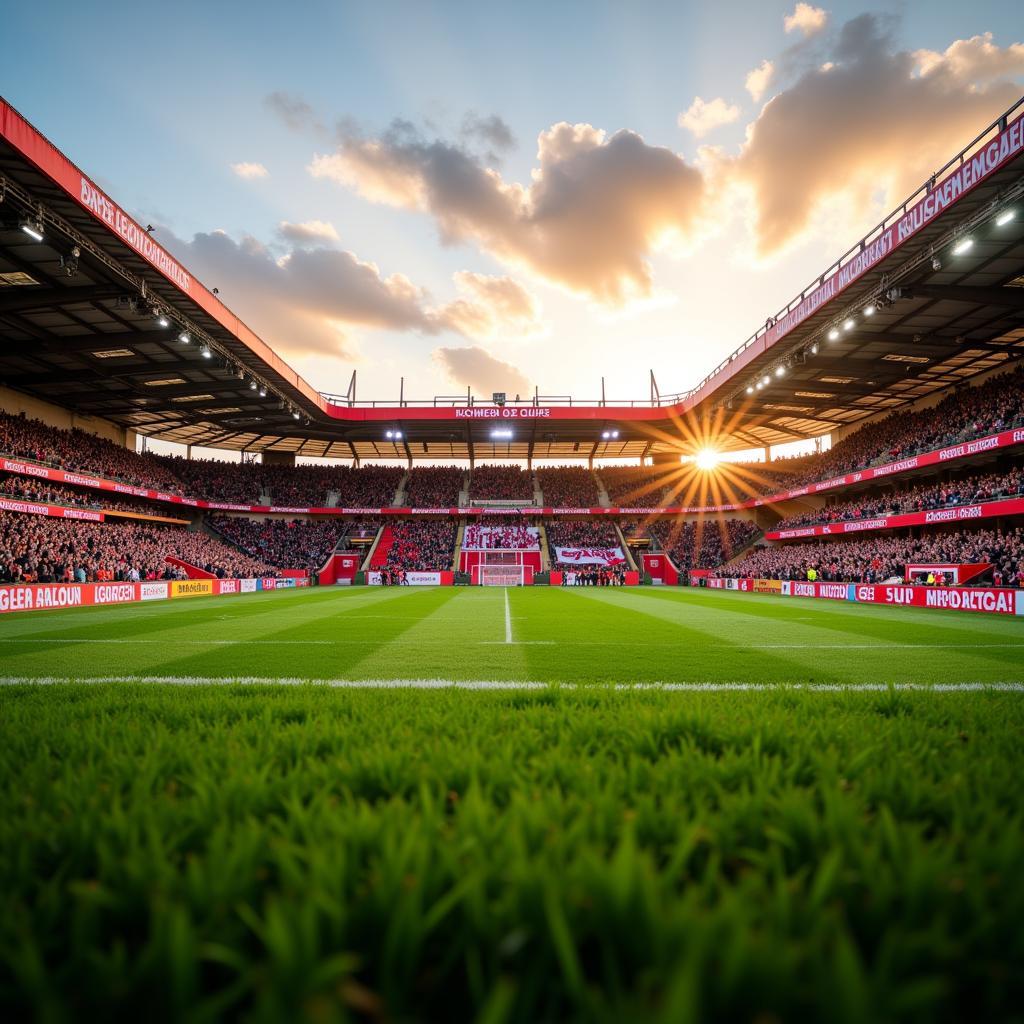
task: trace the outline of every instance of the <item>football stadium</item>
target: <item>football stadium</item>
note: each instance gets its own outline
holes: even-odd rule
[[[162,201],[142,159],[118,170],[126,197],[50,125],[28,120],[33,89],[8,77],[0,104],[0,860],[0,1005],[7,1020],[552,1021],[1019,1020],[1024,993],[1024,800],[1024,47],[996,47],[989,32],[935,53],[905,80],[908,97],[979,50],[1018,95],[964,86],[978,107],[928,175],[813,269],[801,289],[756,306],[736,279],[722,302],[739,304],[752,334],[692,356],[702,371],[663,394],[654,345],[628,327],[619,365],[589,366],[576,393],[547,393],[504,361],[506,376],[432,395],[429,374],[366,346],[344,364],[343,385],[294,369],[288,326],[266,312],[283,274],[305,303],[332,247],[249,248],[240,273],[256,298],[221,296],[204,250],[154,222]],[[438,149],[399,125],[377,139],[351,137],[310,165],[375,175],[376,200],[409,194],[436,218],[445,244],[465,241],[477,206],[528,194],[501,178],[499,121],[490,119],[491,168],[440,198]],[[482,248],[529,276],[561,245],[599,261],[588,219],[608,199],[577,162],[557,168],[573,212],[542,224],[556,146],[544,135],[529,219],[546,241],[473,227]],[[418,285],[353,258],[347,265],[414,309],[412,331],[472,338],[485,312],[466,297],[429,309]],[[782,58],[746,86],[766,103],[744,146],[751,148],[805,80],[764,93]],[[783,23],[794,53],[831,32],[832,14],[800,2]],[[266,106],[328,148],[309,106],[275,92]],[[805,75],[846,73],[855,19],[842,28],[835,58]],[[382,363],[394,364],[397,395],[366,394]],[[320,220],[281,226],[324,242],[336,229]],[[233,164],[236,180],[263,188],[266,166]],[[622,397],[626,366],[642,365],[643,393]],[[467,271],[457,282],[496,294],[498,278]],[[662,179],[653,173],[639,185],[652,204]],[[594,173],[608,186],[623,153]],[[713,108],[698,97],[680,127]],[[894,149],[916,168],[909,134]],[[152,124],[119,125],[141,141]],[[200,236],[227,253],[228,234]],[[381,238],[401,230],[381,215]]]

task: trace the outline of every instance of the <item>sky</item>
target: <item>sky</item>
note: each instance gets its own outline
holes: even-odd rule
[[[379,399],[418,398],[492,391],[591,398],[627,399],[645,399],[652,369],[663,396],[691,388],[942,164],[1024,93],[1024,26],[1012,3],[702,3],[326,3],[34,3],[5,8],[0,44],[0,93],[143,224],[317,389],[342,394],[357,370],[359,399]]]

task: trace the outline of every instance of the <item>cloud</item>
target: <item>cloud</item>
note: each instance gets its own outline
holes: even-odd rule
[[[755,102],[759,102],[764,95],[771,83],[774,75],[775,67],[771,60],[764,59],[759,66],[748,72],[745,78],[745,88]]]
[[[678,116],[679,126],[690,131],[696,138],[701,138],[719,126],[734,122],[739,118],[740,111],[738,106],[728,104],[723,98],[716,98],[707,102],[697,95],[687,110]]]
[[[306,247],[307,238],[296,239],[299,245],[280,258],[250,235],[236,241],[223,231],[196,234],[188,241],[176,238],[169,229],[161,228],[161,239],[203,283],[219,288],[223,301],[271,345],[284,353],[350,356],[352,328],[406,331],[432,337],[449,331],[473,340],[534,334],[540,329],[539,308],[533,297],[512,279],[462,272],[453,277],[461,296],[446,304],[434,305],[429,294],[401,274],[383,275],[377,266],[345,250]]]
[[[451,381],[461,386],[468,386],[478,395],[488,395],[496,391],[503,391],[510,395],[528,395],[533,391],[532,384],[522,372],[514,366],[496,358],[479,346],[461,348],[441,347],[434,350],[433,355]]]
[[[277,231],[278,235],[287,241],[297,245],[319,244],[339,241],[339,236],[333,224],[319,220],[312,220],[307,222],[294,223],[283,221],[279,223]]]
[[[632,297],[649,295],[653,289],[648,254],[674,237],[686,237],[696,226],[703,185],[701,174],[671,150],[648,145],[637,133],[623,130],[610,135],[590,125],[560,123],[538,135],[537,163],[528,185],[507,181],[463,147],[438,140],[428,142],[402,124],[374,140],[343,132],[336,152],[314,156],[309,173],[350,186],[372,201],[430,212],[446,244],[473,242],[507,264],[527,269],[547,281],[612,306],[620,306]]]
[[[460,135],[466,139],[478,139],[484,142],[498,152],[514,149],[516,145],[516,139],[511,129],[504,120],[497,115],[481,117],[473,112],[468,112],[464,117],[460,131]]]
[[[1018,77],[1024,70],[1024,44],[1016,43],[1001,49],[993,43],[992,33],[988,32],[968,39],[955,41],[943,53],[927,50],[916,50],[913,55],[919,75],[926,76],[935,73],[952,75],[961,81],[977,83],[990,81],[1003,77]]]
[[[455,283],[464,296],[444,306],[439,312],[439,319],[451,329],[468,337],[485,340],[514,335],[519,338],[535,335],[542,329],[539,306],[535,298],[520,284],[508,277],[494,277],[462,270],[454,275]]]
[[[814,7],[804,2],[798,2],[791,14],[784,17],[784,27],[787,34],[798,30],[805,37],[815,34],[823,29],[827,22],[828,15],[825,9]]]
[[[1019,96],[1019,89],[1008,76],[1024,72],[1024,54],[1018,45],[1001,50],[984,37],[952,44],[943,54],[900,51],[893,42],[891,21],[864,14],[844,24],[825,63],[806,69],[793,85],[777,94],[748,128],[746,143],[731,167],[731,180],[748,190],[753,200],[756,251],[762,256],[774,253],[815,227],[816,219],[830,202],[841,204],[861,227],[886,212]]]
[[[313,109],[309,103],[300,97],[283,91],[275,91],[266,96],[264,100],[264,106],[284,123],[289,129],[298,132],[310,129],[323,132],[323,125],[315,118]]]
[[[239,177],[247,180],[267,178],[270,173],[263,164],[252,162],[238,162],[230,165],[232,172]]]

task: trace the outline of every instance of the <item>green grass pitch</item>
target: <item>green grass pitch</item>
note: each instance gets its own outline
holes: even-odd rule
[[[3,616],[0,626],[0,1012],[9,1020],[610,1021],[1019,1020],[1024,1002],[1024,806],[1020,797],[1024,766],[1024,621],[705,591],[363,588],[270,594]]]

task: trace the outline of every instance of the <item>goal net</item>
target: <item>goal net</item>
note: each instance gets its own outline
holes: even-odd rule
[[[524,566],[520,564],[482,564],[477,567],[479,574],[479,583],[483,586],[499,586],[503,587],[524,585]]]

